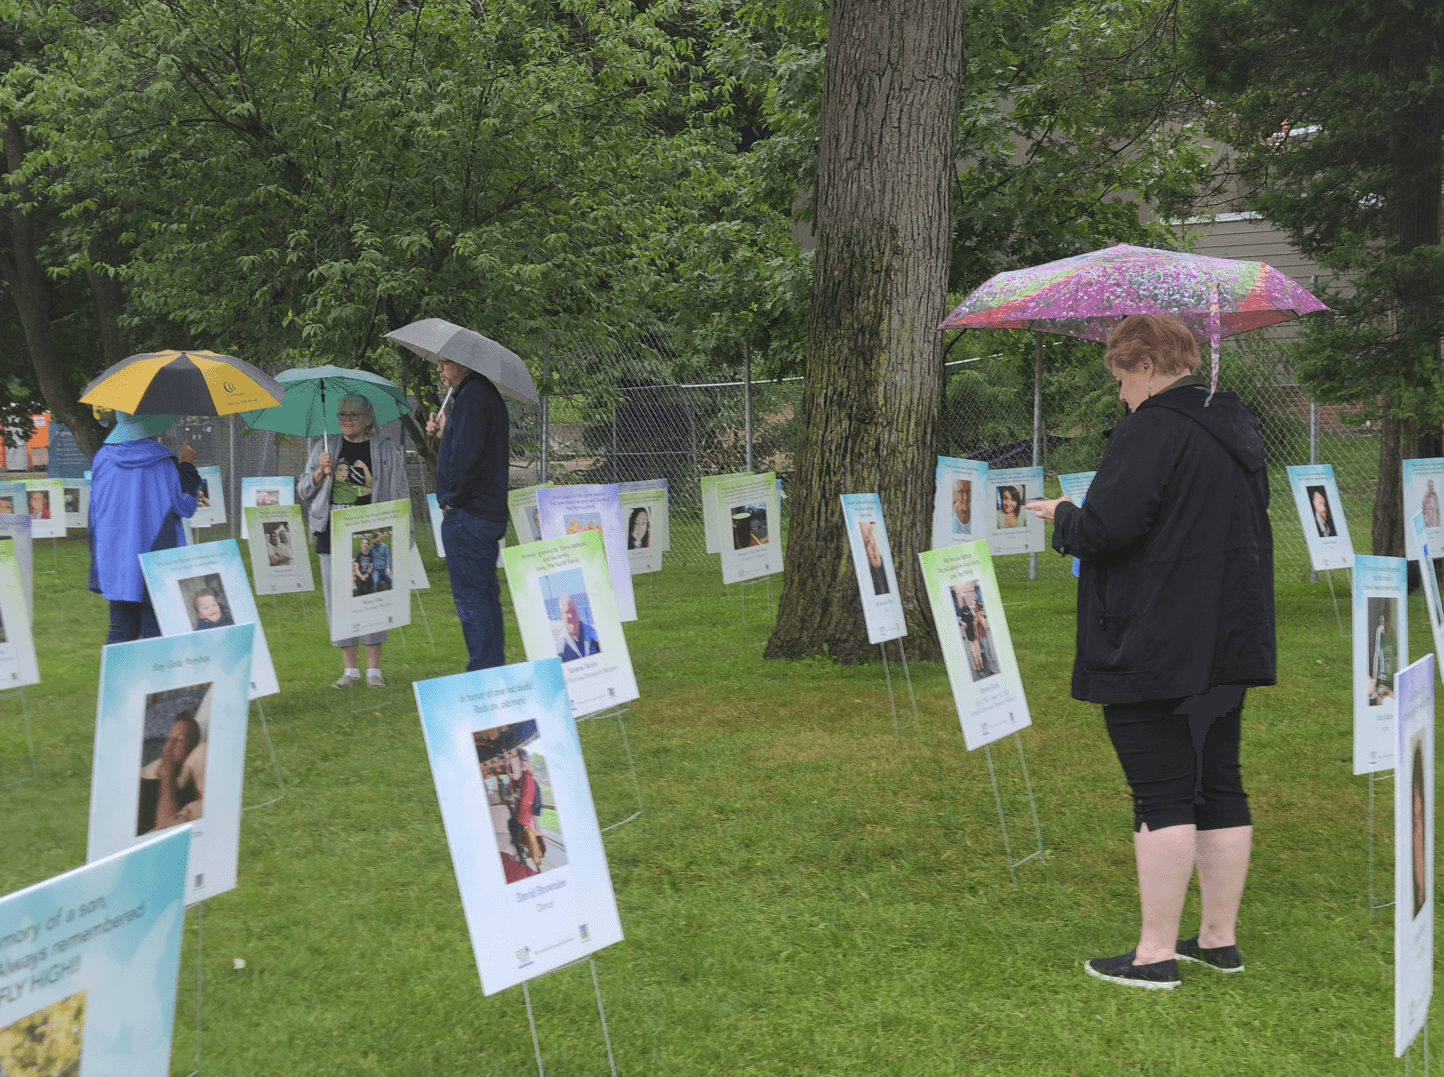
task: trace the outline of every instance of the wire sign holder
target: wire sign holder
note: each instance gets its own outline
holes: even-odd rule
[[[625,728],[624,713],[634,713],[628,704],[611,709],[583,716],[575,720],[578,726],[587,721],[616,716],[637,800],[637,808],[633,813],[611,824],[601,827],[602,834],[636,819],[643,813],[643,807],[639,781]]]
[[[1013,860],[1007,825],[989,744],[984,749],[998,813],[1012,884],[1017,885],[1016,869],[1035,857],[1047,866],[1046,855],[1042,839],[1035,799],[1027,769],[1020,736],[1016,733],[1012,735],[1016,742],[1036,839],[1036,849],[1018,861]]]
[[[585,960],[590,968],[601,1028],[611,1077],[617,1077],[617,1072],[594,959],[588,956]],[[522,987],[533,1044],[538,1077],[545,1077],[532,1001],[530,997],[529,981],[523,981]],[[562,966],[542,975],[552,975],[581,964],[580,960]]]
[[[920,729],[920,718],[902,638],[898,637],[894,640],[898,648],[907,685],[914,718],[913,722],[906,725],[900,725],[890,673],[890,668],[886,652],[886,641],[878,644],[882,656],[895,736],[900,738],[902,731],[908,729]]]
[[[1369,915],[1372,921],[1374,911],[1395,906],[1394,900],[1382,903],[1375,903],[1375,788],[1376,783],[1394,780],[1395,772],[1389,771],[1381,774],[1373,773],[1368,774],[1369,794],[1368,850],[1368,895]]]
[[[272,739],[270,735],[263,708],[259,700],[254,700],[253,705],[260,718],[262,729],[276,777],[278,791],[278,795],[260,803],[243,808],[243,812],[266,806],[285,798],[286,794],[282,777]]]

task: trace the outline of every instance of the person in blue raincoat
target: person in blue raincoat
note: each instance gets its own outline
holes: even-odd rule
[[[88,523],[91,560],[89,589],[106,597],[111,608],[107,644],[161,635],[142,574],[138,554],[185,545],[183,520],[193,516],[202,479],[194,465],[195,452],[188,444],[182,447],[179,458],[153,438],[172,423],[174,416],[132,416],[116,412],[117,424],[92,460],[92,481]]]

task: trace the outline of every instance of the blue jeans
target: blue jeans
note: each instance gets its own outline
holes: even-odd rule
[[[161,634],[148,593],[141,602],[109,600],[110,624],[105,644],[110,644],[157,637]]]
[[[445,512],[441,527],[453,597],[469,655],[468,672],[504,665],[504,630],[496,565],[499,542],[506,532],[506,523],[485,520],[458,509]]]

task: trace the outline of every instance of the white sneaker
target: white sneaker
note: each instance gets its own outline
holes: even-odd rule
[[[386,687],[383,677],[379,670],[371,670],[366,673],[365,681],[368,688],[382,688]]]
[[[359,675],[343,672],[343,675],[333,683],[332,687],[338,689],[344,689],[360,683],[361,679]]]

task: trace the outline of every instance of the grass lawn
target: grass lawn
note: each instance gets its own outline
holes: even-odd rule
[[[1350,776],[1349,645],[1338,633],[1326,584],[1283,584],[1278,593],[1280,686],[1250,694],[1242,759],[1258,833],[1239,937],[1248,972],[1230,978],[1190,965],[1177,992],[1125,990],[1085,977],[1081,960],[1129,950],[1138,932],[1129,797],[1097,708],[1070,700],[1073,580],[1024,581],[1023,558],[1004,558],[1002,587],[1035,725],[1022,733],[1050,864],[1026,863],[1011,886],[983,752],[966,753],[942,667],[914,665],[922,729],[894,739],[880,666],[763,662],[763,588],[749,588],[744,634],[736,587],[724,589],[716,569],[673,568],[638,584],[639,621],[626,629],[642,694],[628,727],[646,807],[641,818],[605,836],[626,939],[596,957],[619,1072],[628,1075],[1291,1075],[1403,1073],[1392,1057],[1392,910],[1367,913],[1367,780]],[[419,623],[386,645],[387,691],[333,691],[340,656],[326,641],[319,595],[258,599],[283,692],[264,702],[288,797],[243,816],[239,887],[205,904],[203,1072],[207,1075],[526,1074],[535,1070],[522,991],[481,995],[408,682],[461,670],[464,654],[442,563],[427,555],[433,590],[421,593],[436,644]],[[57,573],[35,577],[41,684],[27,691],[40,779],[0,791],[6,826],[0,893],[83,863],[103,601],[85,590],[86,546],[60,542]],[[531,989],[547,1074],[558,1077],[607,1073],[590,974],[584,966],[543,977]],[[603,825],[627,812],[633,795],[616,726],[597,721],[581,727]],[[196,911],[187,916],[172,1073],[188,1074],[195,1055]],[[1006,741],[993,752],[1017,851],[1032,839],[1015,749]],[[29,771],[16,706],[0,700],[0,783]],[[245,802],[268,799],[275,785],[258,720],[252,718]],[[1419,596],[1409,616],[1413,654],[1433,649]],[[1381,841],[1379,887],[1390,890],[1392,845]],[[509,659],[523,658],[506,596]],[[38,542],[36,569],[51,567],[50,543]],[[1185,911],[1185,934],[1196,927],[1196,896]],[[1391,806],[1381,801],[1378,827],[1388,835]]]

